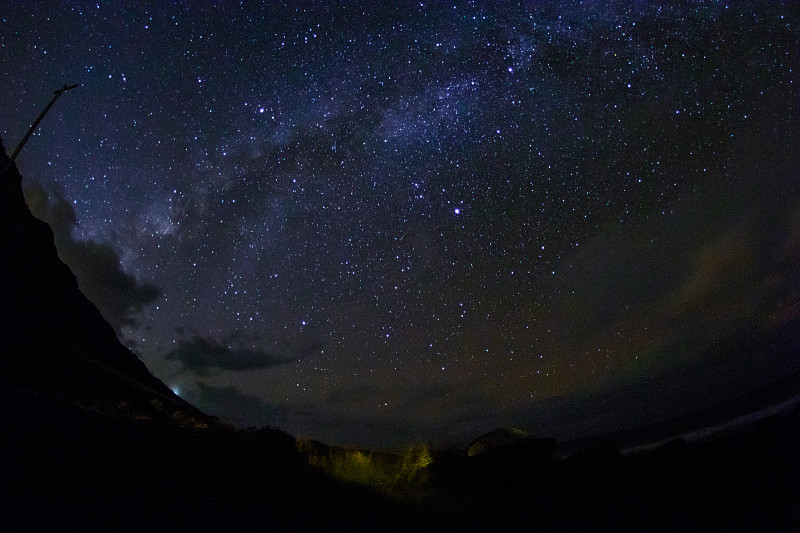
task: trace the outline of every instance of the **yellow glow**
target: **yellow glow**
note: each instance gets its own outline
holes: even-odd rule
[[[427,470],[433,459],[427,446],[415,446],[400,454],[395,454],[333,448],[315,449],[310,443],[298,442],[298,448],[305,454],[310,465],[319,468],[340,481],[365,485],[391,496],[403,499],[411,497],[413,492],[428,479]]]

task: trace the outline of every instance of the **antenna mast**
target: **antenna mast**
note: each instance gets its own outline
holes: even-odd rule
[[[77,84],[69,86],[65,85],[61,88],[56,90],[52,99],[31,126],[23,138],[10,158],[0,177],[0,183],[4,179],[13,162],[29,138],[33,133],[45,115],[60,96],[65,92],[80,86]]]

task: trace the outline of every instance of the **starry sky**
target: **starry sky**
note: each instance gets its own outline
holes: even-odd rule
[[[790,374],[800,367],[785,339],[800,317],[800,9],[795,2],[656,1],[448,2],[186,2],[10,2],[0,12],[0,133],[10,153],[59,86],[81,84],[62,95],[18,158],[31,210],[52,225],[60,255],[121,338],[173,390],[202,409],[241,426],[270,425],[325,442],[394,448],[415,442],[459,442],[498,426],[515,426],[533,434],[570,438],[646,423],[728,400]]]

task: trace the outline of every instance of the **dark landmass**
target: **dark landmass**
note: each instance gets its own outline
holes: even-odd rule
[[[49,226],[31,216],[22,196],[21,178],[14,167],[0,185],[0,496],[0,531],[493,531],[580,530],[637,531],[788,531],[800,529],[800,409],[796,408],[706,440],[673,440],[648,452],[621,455],[619,445],[675,434],[761,410],[797,394],[798,378],[787,379],[768,390],[754,392],[729,405],[644,428],[577,443],[566,459],[553,452],[560,445],[551,439],[534,439],[514,430],[498,430],[481,437],[465,449],[431,450],[421,446],[402,454],[337,448],[311,441],[300,442],[277,429],[238,430],[199,411],[175,395],[117,340],[114,330],[80,292],[74,276],[58,258]]]
[[[587,437],[569,441],[559,442],[554,453],[558,457],[563,458],[583,449],[591,448],[600,443],[608,441],[615,442],[622,454],[635,453],[639,450],[649,450],[679,438],[690,441],[703,441],[720,435],[741,433],[761,420],[774,414],[785,414],[800,405],[800,374],[793,374],[777,381],[769,386],[742,393],[732,401],[665,419],[656,421],[650,424],[612,432],[604,435]],[[800,347],[799,338],[792,354],[797,358]]]

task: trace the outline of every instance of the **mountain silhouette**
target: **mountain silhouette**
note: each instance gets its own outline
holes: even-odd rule
[[[32,215],[23,195],[22,178],[14,164],[0,182],[0,429],[0,531],[58,531],[337,530],[368,530],[374,524],[398,514],[397,505],[363,488],[346,487],[310,467],[297,450],[294,438],[278,429],[238,430],[188,404],[148,371],[145,365],[118,340],[115,330],[80,290],[75,276],[59,258],[50,226]],[[8,158],[0,138],[0,169],[6,166]]]
[[[179,415],[186,418],[196,417],[199,423],[209,423],[211,419],[177,396],[165,385],[153,376],[135,354],[120,343],[113,328],[105,321],[95,306],[81,293],[75,276],[59,258],[50,227],[32,215],[25,202],[21,186],[22,178],[13,164],[0,184],[0,290],[0,344],[2,351],[0,362],[0,379],[29,391],[105,411],[114,408],[135,412],[140,416]],[[0,166],[5,167],[8,159],[0,139]]]

